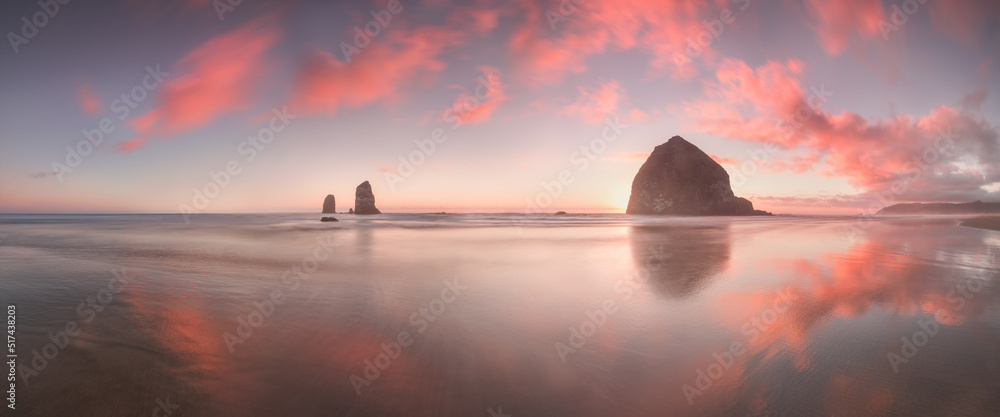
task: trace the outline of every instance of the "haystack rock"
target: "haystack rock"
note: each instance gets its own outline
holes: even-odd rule
[[[323,205],[322,213],[336,213],[335,208],[335,198],[333,194],[328,194],[325,199]]]
[[[705,216],[710,215],[770,215],[770,213],[753,209],[753,205],[749,200],[735,196],[731,188],[729,176],[725,169],[697,147],[679,136],[674,136],[665,143],[657,146],[639,170],[633,182],[626,214],[685,215]]]
[[[358,186],[356,190],[356,197],[354,211],[355,214],[382,214],[375,206],[375,200],[370,183],[366,181]]]

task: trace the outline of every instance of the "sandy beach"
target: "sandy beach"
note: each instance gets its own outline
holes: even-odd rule
[[[960,224],[961,226],[977,228],[989,230],[1000,231],[1000,216],[984,216],[961,221]]]

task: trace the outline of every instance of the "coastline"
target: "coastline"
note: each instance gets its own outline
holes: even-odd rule
[[[992,216],[986,216],[967,219],[959,222],[959,226],[996,231],[1000,231],[1000,215],[996,215]]]

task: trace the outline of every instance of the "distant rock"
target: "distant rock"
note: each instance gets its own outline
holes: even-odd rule
[[[568,214],[564,211],[558,211],[554,214],[557,215],[565,215]]]
[[[328,194],[325,199],[323,205],[322,213],[336,213],[335,197],[331,194]]]
[[[354,209],[352,208],[350,208],[348,212],[348,214],[355,214]]]
[[[966,203],[912,203],[896,204],[879,210],[875,215],[929,215],[942,214],[946,215],[955,214],[1000,214],[1000,202],[988,202],[977,201]]]
[[[373,194],[372,187],[368,181],[365,181],[359,185],[356,190],[356,198],[355,202],[354,213],[363,215],[370,214],[382,214],[375,206],[375,198]]]
[[[333,217],[322,217],[321,220],[321,222],[338,222],[339,220]]]
[[[729,176],[724,168],[697,147],[679,136],[674,136],[665,143],[657,146],[639,170],[632,183],[631,194],[626,214],[683,215],[705,216],[714,215],[771,215],[767,212],[753,209],[753,205],[749,200],[735,196],[731,188]]]

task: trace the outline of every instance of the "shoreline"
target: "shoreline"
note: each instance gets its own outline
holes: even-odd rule
[[[959,226],[995,231],[1000,231],[1000,216],[985,216],[981,217],[977,217],[959,221]]]

